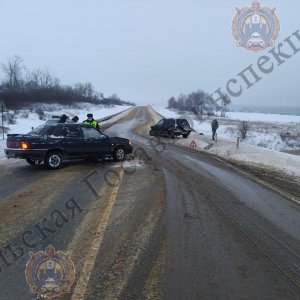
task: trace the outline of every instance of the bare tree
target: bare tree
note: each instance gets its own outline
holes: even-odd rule
[[[168,101],[168,108],[172,109],[176,109],[177,107],[177,103],[175,98],[173,97],[171,97]]]
[[[238,129],[240,133],[242,139],[244,140],[247,136],[248,131],[249,127],[249,126],[248,122],[244,121],[240,122]]]
[[[197,110],[201,117],[204,113],[205,103],[207,100],[207,93],[201,90],[197,90],[196,92],[193,92],[189,94],[189,98],[193,99],[192,100],[193,106],[193,110]]]
[[[178,108],[180,111],[184,111],[186,110],[186,106],[187,96],[184,94],[180,94],[177,99],[178,107]]]
[[[23,65],[23,61],[21,57],[17,55],[13,55],[15,56],[8,58],[7,62],[6,64],[2,63],[1,68],[5,75],[10,88],[15,89],[19,92],[20,92],[22,79],[22,73],[24,69]]]
[[[11,108],[15,108],[24,107],[29,104],[38,102],[41,103],[60,103],[69,104],[77,102],[87,102],[108,105],[112,104],[117,105],[135,105],[134,103],[122,100],[115,94],[108,98],[104,98],[103,93],[97,92],[94,89],[91,83],[78,83],[73,86],[60,84],[59,80],[55,77],[46,69],[38,69],[31,72],[25,69],[22,59],[18,56],[14,56],[8,59],[7,63],[0,64],[0,69],[2,69],[5,77],[0,83],[1,96],[4,101],[8,102]],[[26,70],[26,75],[22,73]],[[43,117],[41,113],[39,115]]]
[[[55,79],[52,75],[49,70],[45,69],[46,70],[37,69],[37,70],[30,72],[27,73],[26,78],[26,82],[28,87],[33,88],[38,88],[45,89],[56,86],[55,85]]]

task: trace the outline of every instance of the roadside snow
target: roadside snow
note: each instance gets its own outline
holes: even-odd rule
[[[94,105],[87,103],[82,103],[75,106],[49,105],[40,105],[35,108],[40,108],[44,111],[45,115],[44,119],[40,121],[38,114],[34,111],[24,110],[17,112],[16,119],[16,124],[8,125],[9,129],[8,133],[17,133],[24,134],[29,132],[33,128],[45,123],[45,121],[51,119],[51,116],[56,115],[61,116],[63,113],[71,117],[78,116],[80,122],[84,121],[87,117],[87,113],[93,113],[95,119],[99,119],[115,114],[119,113],[131,107],[132,106],[118,106],[106,107],[102,105]]]
[[[4,149],[6,146],[6,139],[1,139],[0,142],[0,160],[3,160],[5,158]]]
[[[282,123],[300,123],[300,116],[286,115],[274,114],[256,113],[236,112],[227,112],[226,117],[233,120],[252,121],[261,121],[265,122]]]
[[[131,139],[136,136],[135,135],[133,132],[134,128],[138,127],[144,121],[141,119],[130,119],[132,120],[127,120],[121,123],[117,123],[109,127],[105,132],[107,134],[111,136],[120,136],[126,138]]]
[[[194,149],[208,152],[227,159],[246,163],[258,166],[262,166],[267,168],[280,171],[300,178],[300,156],[293,155],[268,149],[254,145],[250,145],[250,143],[258,144],[260,141],[266,143],[274,149],[281,145],[282,141],[278,136],[278,134],[274,136],[267,131],[263,133],[252,132],[246,142],[241,142],[238,150],[236,145],[237,135],[236,124],[228,122],[220,127],[218,131],[218,139],[216,143],[211,140],[211,120],[199,121],[196,120],[190,121],[197,132],[198,133],[192,132],[188,139],[179,139],[175,142],[186,147],[191,147],[191,143],[194,139],[197,145]],[[180,117],[180,115],[167,109],[154,106],[155,110],[160,114],[166,117]],[[291,120],[295,120],[300,117],[289,116]],[[199,135],[199,132],[203,133],[205,135]],[[272,123],[267,126],[273,127]],[[262,116],[257,117],[262,118]]]
[[[196,120],[197,117],[192,114],[185,113],[182,115],[178,113],[156,105],[154,108],[158,113],[167,117],[174,118],[184,117],[188,119],[192,127],[198,132],[202,132],[204,135],[211,136],[211,122],[213,118],[218,118],[220,126],[217,132],[219,137],[230,140],[236,140],[236,138],[239,134],[238,127],[241,121],[248,121],[249,127],[247,138],[243,141],[248,144],[266,148],[272,150],[281,151],[300,150],[300,116],[269,114],[255,113],[231,112],[227,114],[226,118],[216,117],[211,117],[201,120]]]
[[[101,105],[94,105],[87,103],[81,103],[74,106],[65,106],[56,104],[50,105],[39,105],[29,110],[24,110],[16,111],[15,120],[16,123],[11,125],[4,125],[9,127],[7,133],[14,133],[25,134],[32,130],[31,129],[43,124],[54,115],[60,115],[65,114],[71,117],[75,116],[79,116],[79,122],[84,121],[87,117],[87,113],[93,113],[95,119],[100,119],[112,115],[119,113],[125,116],[126,112],[120,113],[130,108],[132,106],[113,106],[109,107]],[[0,160],[5,158],[4,149],[6,146],[6,133],[5,135],[5,139],[0,141]],[[38,114],[34,111],[38,108],[40,108],[44,111],[45,115],[44,120],[40,120]],[[105,122],[101,122],[99,125],[107,123]],[[114,118],[120,117],[119,115]]]
[[[273,114],[259,113],[236,112],[235,112],[227,112],[226,117],[226,119],[236,120],[243,121],[256,122],[258,121],[262,122],[283,123],[300,123],[300,116],[288,115]],[[170,110],[159,105],[153,105],[153,108],[160,114],[164,116],[166,116],[170,118],[177,118],[181,115],[176,112]]]
[[[263,166],[267,168],[280,170],[280,171],[300,178],[300,156],[293,155],[275,151],[256,146],[251,145],[244,143],[240,143],[239,149],[237,149],[236,142],[217,138],[219,140],[216,142],[212,142],[209,138],[197,135],[198,134],[192,133],[188,139],[182,139],[178,140],[178,143],[186,147],[190,147],[191,143],[194,139],[197,145],[196,150],[203,150],[221,157],[232,160],[237,161],[245,162],[254,165],[259,166]]]

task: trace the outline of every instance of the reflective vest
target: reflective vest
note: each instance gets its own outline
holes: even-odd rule
[[[83,122],[84,124],[93,125],[96,129],[98,124],[96,120],[88,121],[90,120],[86,120]]]

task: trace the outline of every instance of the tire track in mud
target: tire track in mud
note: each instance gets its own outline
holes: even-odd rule
[[[290,290],[289,296],[297,294],[299,285],[299,255],[295,255],[295,248],[297,254],[299,247],[299,242],[290,237],[259,214],[246,207],[241,210],[237,206],[239,198],[230,194],[222,184],[217,186],[217,192],[214,192],[212,188],[213,183],[208,178],[202,177],[195,173],[185,166],[177,163],[174,169],[174,162],[168,161],[165,157],[157,160],[158,168],[162,166],[172,166],[171,170],[177,177],[182,178],[187,184],[197,187],[192,191],[196,194],[192,197],[188,192],[188,197],[195,200],[193,205],[189,202],[182,205],[191,205],[191,207],[186,207],[186,214],[182,217],[186,219],[185,224],[194,220],[197,222],[200,217],[198,210],[198,197],[209,203],[209,212],[212,208],[219,216],[220,225],[226,223],[229,237],[231,232],[239,232],[238,245],[232,244],[233,249],[243,249],[248,246],[252,255],[259,260],[259,264],[256,266],[260,271],[261,284],[256,282],[258,280],[253,277],[252,287],[259,286],[261,290],[257,293],[252,294],[263,295],[263,285],[266,284],[266,290],[272,290],[275,286],[275,282],[279,279],[281,284],[278,285],[278,295],[274,291],[274,296],[283,295],[285,291]],[[156,116],[146,107],[136,109],[138,109],[132,117],[141,118],[145,119],[143,123],[132,131],[140,136],[147,137],[150,123],[155,121]],[[245,253],[239,260],[242,264],[245,263],[252,270],[252,274],[256,274],[249,261],[249,257]],[[219,276],[220,282],[225,281],[228,286],[227,295],[230,296],[230,284],[225,273]],[[244,273],[244,266],[241,267],[237,266],[237,270],[232,276],[238,278],[239,272]],[[282,276],[274,264],[288,277]],[[212,276],[210,284],[214,285],[215,280]],[[197,186],[202,179],[206,182]],[[240,287],[236,287],[238,295],[240,292]],[[228,255],[232,259],[233,254],[229,252]],[[217,269],[220,262],[215,261]],[[220,162],[215,162],[216,166],[220,166]],[[264,273],[268,279],[262,279]],[[164,262],[157,259],[158,263],[161,264]],[[240,283],[245,284],[246,282],[241,279]],[[213,224],[208,226],[213,226],[214,220],[209,221]],[[292,245],[292,249],[285,244]],[[234,258],[231,263],[234,267]],[[209,267],[203,262],[204,267]],[[195,293],[198,289],[195,285]],[[121,297],[126,299],[131,297]],[[261,250],[256,253],[257,249]],[[266,259],[266,255],[270,260]]]
[[[17,191],[13,194],[3,199],[0,203],[0,220],[1,218],[0,227],[0,247],[2,246],[23,232],[26,227],[31,224],[47,211],[50,206],[59,196],[65,190],[65,185],[69,183],[81,174],[81,166],[72,166],[72,167],[52,172],[49,172],[48,176],[42,178]]]
[[[154,294],[158,276],[154,277],[157,273],[157,261],[161,261],[163,252],[159,251],[159,242],[161,238],[161,224],[164,213],[165,205],[165,190],[163,178],[161,174],[148,167],[139,172],[135,178],[129,178],[131,185],[127,189],[123,183],[123,189],[119,196],[119,204],[115,212],[115,220],[120,215],[127,211],[124,221],[128,219],[128,223],[122,231],[128,235],[124,237],[120,249],[116,249],[116,254],[109,266],[108,271],[105,278],[109,280],[105,282],[103,287],[99,290],[99,295],[101,299],[125,299],[144,298],[146,294]],[[126,199],[127,204],[121,203],[122,199]],[[152,193],[145,193],[150,188]],[[98,298],[94,296],[87,299],[93,299]]]
[[[76,280],[78,285],[72,299],[117,299],[124,298],[124,296],[132,293],[136,286],[132,281],[138,282],[138,290],[142,295],[144,288],[154,294],[154,287],[158,272],[157,257],[152,260],[156,262],[152,268],[153,262],[146,259],[149,249],[153,247],[151,241],[160,223],[164,205],[164,187],[161,176],[157,177],[151,168],[146,166],[137,169],[136,173],[129,176],[125,174],[119,184],[115,202],[112,204],[111,195],[114,188],[105,186],[97,192],[103,196],[91,205],[89,212],[85,217],[68,247],[71,253],[77,271]],[[97,230],[97,226],[107,219],[107,207],[112,207],[107,226],[101,228],[102,240],[93,271],[87,275],[82,272],[82,267],[87,264],[92,263],[88,253],[93,246],[94,235]],[[81,284],[80,279],[83,275],[85,279],[89,277],[87,292],[83,295],[86,283]],[[145,190],[155,185],[151,194],[144,195]],[[147,268],[141,270],[141,261],[147,261]],[[67,296],[61,299],[70,299]]]
[[[4,195],[0,202],[0,248],[23,232],[26,227],[38,220],[39,217],[44,214],[66,188],[66,185],[71,182],[84,173],[92,169],[89,163],[85,161],[77,163],[70,162],[66,162],[62,169],[54,171],[44,170],[43,166],[38,166],[34,167],[24,164],[19,161],[15,161],[0,165],[0,179],[4,179],[3,182]],[[120,120],[112,121],[108,123],[103,127],[108,128]],[[131,117],[134,113],[133,109],[127,112]],[[14,181],[18,184],[15,185],[10,181]],[[127,118],[127,115],[122,118]]]
[[[85,259],[84,265],[81,269],[80,276],[77,282],[71,299],[74,300],[83,300],[88,285],[92,270],[93,270],[97,255],[100,247],[103,241],[103,239],[107,226],[118,192],[119,191],[120,183],[111,189],[110,193],[105,192],[105,187],[101,194],[109,195],[106,207],[104,211],[101,216],[100,220],[96,221],[97,226],[94,232],[90,248]],[[119,172],[119,181],[121,182],[124,174],[124,170],[122,168]],[[74,244],[74,241],[78,241],[78,238],[75,236],[72,243]],[[71,246],[70,244],[69,248],[75,248]]]
[[[184,181],[194,185],[206,199],[210,199],[210,203],[214,205],[224,217],[228,220],[237,228],[266,256],[291,280],[300,289],[300,243],[279,228],[251,209],[243,205],[236,206],[236,203],[240,204],[239,199],[226,190],[226,187],[219,186],[214,188],[214,190],[210,189],[211,181],[196,173],[179,162],[175,162],[165,157],[165,162],[167,167]],[[198,181],[201,184],[197,186]]]

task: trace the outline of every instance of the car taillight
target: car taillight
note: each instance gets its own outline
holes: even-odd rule
[[[29,147],[29,143],[25,142],[20,142],[20,148],[23,149],[28,149]]]

